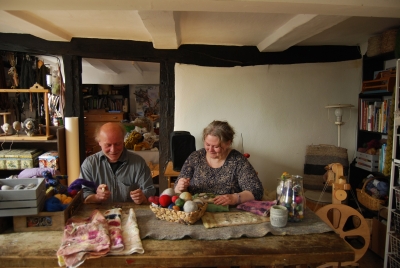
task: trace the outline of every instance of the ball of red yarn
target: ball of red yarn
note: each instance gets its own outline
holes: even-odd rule
[[[168,207],[171,202],[171,197],[168,195],[161,195],[159,199],[159,204],[163,207]]]

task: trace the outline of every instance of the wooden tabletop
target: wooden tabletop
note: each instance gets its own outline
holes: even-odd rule
[[[245,267],[260,266],[284,266],[304,264],[315,265],[327,262],[350,261],[354,259],[354,251],[347,245],[343,239],[333,232],[319,234],[278,236],[270,235],[259,238],[245,238],[225,240],[197,240],[188,238],[180,240],[162,240],[146,239],[142,240],[144,254],[134,254],[126,256],[108,256],[100,258],[86,260],[80,267],[160,267],[204,267],[241,266]],[[58,267],[56,252],[60,246],[63,233],[62,231],[49,231],[47,232],[28,232],[0,234],[0,267]],[[77,213],[81,215],[87,215],[94,209],[106,209],[111,206],[90,205],[84,204]],[[131,207],[136,208],[132,203]]]

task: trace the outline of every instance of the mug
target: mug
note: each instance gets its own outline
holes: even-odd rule
[[[272,226],[277,227],[282,227],[286,226],[288,219],[288,211],[286,207],[284,206],[279,205],[275,205],[271,207],[270,212],[270,222]]]

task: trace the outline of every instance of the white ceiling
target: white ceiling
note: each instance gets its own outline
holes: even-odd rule
[[[111,1],[101,0],[70,0],[66,1],[44,0],[29,1],[17,0],[0,0],[0,32],[28,34],[51,41],[68,42],[75,37],[143,41],[152,42],[155,49],[175,49],[184,44],[225,45],[234,46],[256,46],[260,52],[268,52],[283,51],[292,46],[305,45],[309,46],[324,45],[366,46],[369,37],[379,34],[388,29],[400,26],[400,0],[394,0],[224,0],[115,0]],[[107,61],[89,63],[101,65]],[[141,68],[153,68],[151,63]]]

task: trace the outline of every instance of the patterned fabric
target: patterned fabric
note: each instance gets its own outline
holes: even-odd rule
[[[204,148],[194,152],[187,158],[175,183],[181,178],[190,178],[190,185],[187,190],[192,193],[200,193],[229,194],[241,192],[246,190],[251,192],[257,201],[263,197],[263,187],[261,182],[258,177],[256,172],[250,162],[241,153],[234,149],[230,152],[222,166],[218,168],[213,168],[208,165],[206,158],[206,151]]]
[[[77,267],[83,263],[87,259],[105,256],[110,251],[110,241],[107,221],[99,210],[94,210],[89,218],[71,218],[67,221],[61,245],[57,253],[59,266]]]
[[[109,232],[111,243],[111,248],[110,252],[118,252],[124,249],[123,239],[122,236],[121,217],[122,209],[120,208],[114,208],[116,209],[111,209],[104,212],[104,215],[108,223],[109,228]]]
[[[244,203],[238,205],[237,208],[238,209],[243,210],[262,216],[269,216],[270,208],[274,205],[276,205],[277,201],[257,201],[253,200],[253,201],[244,202]]]

